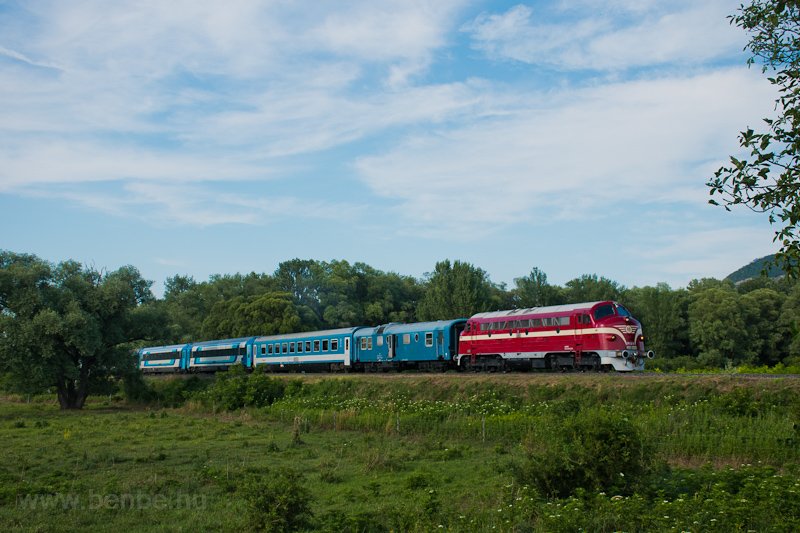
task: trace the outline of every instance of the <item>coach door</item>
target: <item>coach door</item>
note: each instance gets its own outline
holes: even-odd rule
[[[350,366],[351,361],[350,356],[350,337],[345,337],[344,340],[344,365],[346,366]]]
[[[389,334],[391,335],[387,335],[386,342],[387,342],[388,356],[389,359],[394,359],[395,355],[396,335]]]

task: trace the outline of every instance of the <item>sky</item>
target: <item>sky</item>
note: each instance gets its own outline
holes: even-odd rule
[[[775,92],[759,67],[747,68],[746,33],[728,22],[741,0],[572,0],[552,1],[372,0],[343,2],[151,0],[0,1],[0,249],[31,253],[53,262],[69,259],[110,271],[128,264],[136,266],[160,294],[166,277],[182,273],[201,281],[213,274],[272,273],[281,262],[294,258],[364,262],[375,268],[421,278],[443,259],[467,261],[485,270],[494,282],[509,284],[537,267],[556,285],[587,273],[604,276],[630,287],[665,282],[676,288],[703,277],[723,277],[754,259],[777,251],[766,215],[709,206],[707,180],[738,150],[737,133],[774,114]]]

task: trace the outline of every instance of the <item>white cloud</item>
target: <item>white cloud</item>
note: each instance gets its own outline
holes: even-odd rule
[[[509,59],[526,63],[550,65],[568,69],[621,70],[630,68],[677,63],[683,68],[719,58],[741,50],[744,42],[743,32],[730,26],[726,18],[737,6],[724,0],[710,2],[669,4],[670,11],[665,11],[663,5],[643,6],[636,10],[624,5],[615,6],[633,14],[632,21],[626,24],[593,6],[583,11],[577,20],[571,17],[564,20],[552,22],[538,22],[539,13],[524,5],[518,5],[501,14],[483,14],[461,29],[471,35],[474,47],[497,59]]]
[[[461,226],[470,231],[497,231],[498,227],[514,222],[547,220],[603,212],[616,205],[639,204],[668,199],[678,200],[686,189],[704,183],[708,175],[697,175],[697,168],[709,168],[717,158],[735,148],[735,132],[758,119],[758,107],[767,115],[773,94],[770,86],[756,73],[744,69],[718,71],[681,78],[635,81],[555,93],[519,94],[514,112],[475,122],[467,122],[429,134],[413,136],[384,154],[359,159],[357,167],[362,177],[375,193],[398,201],[398,210],[412,226],[430,232],[446,234]]]
[[[769,229],[756,227],[738,226],[725,228],[683,228],[676,232],[653,238],[645,250],[638,250],[649,275],[662,279],[677,280],[677,285],[685,285],[692,279],[707,277],[722,278],[754,259],[776,252],[776,245],[771,241],[772,233]]]

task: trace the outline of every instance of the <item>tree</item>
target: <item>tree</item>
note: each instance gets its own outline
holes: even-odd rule
[[[528,276],[513,279],[516,286],[513,290],[513,301],[515,306],[519,308],[528,308],[555,305],[562,303],[558,287],[553,286],[548,283],[546,274],[538,268],[534,267]]]
[[[723,205],[728,212],[734,205],[743,205],[755,211],[769,214],[770,223],[779,225],[773,240],[782,245],[774,260],[793,278],[800,274],[800,1],[753,0],[750,5],[741,7],[738,13],[730,17],[731,23],[750,33],[750,40],[746,47],[752,55],[748,60],[748,66],[760,60],[763,72],[774,71],[769,81],[777,88],[779,95],[776,101],[777,118],[765,118],[766,130],[759,133],[750,128],[739,134],[739,145],[749,154],[741,159],[731,156],[729,165],[721,166],[707,185],[713,198],[708,202],[714,205]]]
[[[418,308],[417,313],[419,320],[444,320],[470,316],[478,312],[487,311],[490,303],[492,285],[486,272],[470,264],[456,260],[451,264],[449,260],[437,262],[434,272],[428,275],[428,282]]]
[[[220,301],[215,304],[203,323],[203,336],[208,339],[215,339],[262,335],[270,335],[296,332],[301,330],[301,319],[289,293],[273,293],[247,298],[240,296],[227,300]]]
[[[710,288],[692,293],[692,300],[688,309],[688,316],[690,340],[699,352],[701,361],[707,364],[718,366],[731,362],[736,364],[752,362],[754,354],[750,347],[749,339],[741,306],[739,294],[732,288],[719,288]]]
[[[618,283],[607,278],[594,275],[584,275],[569,281],[565,285],[565,298],[567,302],[572,303],[607,300],[619,300],[623,289]]]
[[[686,320],[686,309],[687,298],[686,291],[680,290],[674,291],[665,283],[660,283],[653,287],[632,288],[626,291],[624,297],[625,304],[636,318],[641,321],[647,341],[648,348],[654,350],[658,357],[670,358],[688,353],[688,338]]]
[[[770,365],[778,363],[787,355],[790,338],[789,328],[781,322],[782,312],[786,296],[772,289],[764,288],[751,291],[743,295],[740,300],[750,340],[749,347],[757,356],[760,363]]]
[[[10,374],[18,389],[34,393],[55,388],[62,409],[81,409],[89,393],[108,390],[111,380],[136,371],[131,342],[160,336],[165,317],[152,305],[151,282],[144,280],[134,267],[127,266],[110,273],[103,273],[73,261],[66,261],[55,266],[35,256],[2,251],[0,258],[0,367]]]

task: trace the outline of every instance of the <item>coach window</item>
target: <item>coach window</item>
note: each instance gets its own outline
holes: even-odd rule
[[[331,351],[338,351],[338,339],[332,339],[331,342]]]
[[[261,345],[261,356],[266,355],[266,351],[267,349],[266,345]]]
[[[557,320],[559,325],[569,325],[569,317],[563,316],[565,317],[559,317]]]
[[[288,353],[288,343],[283,343],[282,346],[282,352],[284,353]]]
[[[366,350],[366,337],[362,337],[360,341],[360,345],[361,350]]]
[[[295,343],[293,342],[291,342],[289,346],[289,351],[290,353],[294,353],[295,351]]]
[[[329,341],[327,340],[323,340],[322,343],[322,351],[328,352]]]
[[[315,340],[313,345],[315,353],[320,351],[320,342],[319,340]]]
[[[311,352],[311,341],[306,341],[305,344],[305,352]]]
[[[297,352],[299,353],[303,353],[303,342],[301,341],[299,342],[297,342]]]
[[[425,346],[428,347],[432,347],[433,345],[433,333],[425,333]]]
[[[419,334],[417,333],[415,333],[414,339],[415,343],[418,342],[419,342]]]
[[[384,342],[384,337],[380,335],[376,337],[376,346],[379,347],[383,346]]]
[[[403,344],[407,345],[411,343],[411,338],[410,334],[404,334],[403,337]]]

